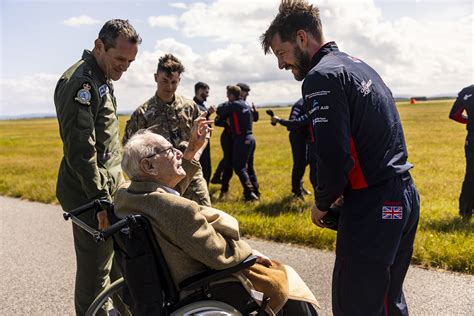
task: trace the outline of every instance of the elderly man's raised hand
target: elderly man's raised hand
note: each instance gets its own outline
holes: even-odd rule
[[[203,112],[198,118],[194,120],[193,126],[191,130],[191,137],[187,148],[184,154],[184,159],[190,160],[194,159],[199,160],[200,154],[205,146],[207,145],[207,140],[209,133],[213,129],[208,126],[212,123],[212,120],[206,120],[206,112]]]

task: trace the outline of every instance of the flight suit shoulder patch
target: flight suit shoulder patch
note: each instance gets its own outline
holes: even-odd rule
[[[81,104],[90,106],[91,95],[91,91],[92,85],[88,82],[84,82],[82,85],[81,89],[79,89],[76,95],[75,100]]]

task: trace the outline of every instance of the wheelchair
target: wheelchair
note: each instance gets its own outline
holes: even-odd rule
[[[252,266],[256,261],[256,256],[251,256],[236,266],[223,270],[207,270],[180,283],[178,289],[173,282],[167,265],[148,220],[140,215],[130,215],[121,219],[115,217],[113,204],[106,200],[96,200],[68,212],[64,212],[63,216],[65,220],[70,220],[89,233],[96,242],[102,242],[111,237],[113,241],[115,254],[114,260],[118,263],[123,277],[112,283],[97,296],[87,311],[86,316],[96,315],[100,311],[107,310],[109,315],[121,315],[112,306],[114,297],[120,297],[121,301],[126,304],[131,314],[135,316],[148,315],[200,315],[204,316],[219,315],[237,316],[242,315],[267,315],[264,311],[269,299],[264,297],[259,305],[253,298],[245,306],[237,308],[229,304],[214,298],[211,289],[211,283],[228,278],[234,273]],[[106,230],[99,231],[83,222],[78,216],[93,209],[96,213],[106,209],[110,225]],[[180,297],[180,293],[193,293],[183,298]]]

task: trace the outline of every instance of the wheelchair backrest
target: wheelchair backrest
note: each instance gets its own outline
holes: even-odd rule
[[[140,215],[130,215],[129,225],[113,235],[115,255],[117,258],[131,298],[130,306],[134,315],[164,315],[168,314],[168,307],[171,307],[178,299],[178,292],[171,278],[170,273],[163,255],[154,235],[149,221],[144,217]],[[109,212],[109,216],[112,223],[119,219]]]

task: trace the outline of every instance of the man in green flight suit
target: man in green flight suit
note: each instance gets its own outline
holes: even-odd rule
[[[191,130],[194,120],[199,116],[200,112],[194,101],[175,94],[181,78],[181,73],[184,72],[184,67],[178,58],[170,54],[166,54],[160,58],[155,76],[155,81],[157,84],[157,89],[155,95],[135,110],[130,118],[127,122],[123,139],[124,146],[129,138],[139,130],[146,128],[151,131],[162,136],[172,144],[176,148],[184,152],[188,144],[191,134]],[[183,196],[204,206],[211,206],[210,198],[206,180],[204,178],[201,167],[198,169]]]
[[[65,71],[59,80],[55,90],[54,99],[59,125],[60,136],[63,142],[63,156],[59,170],[56,191],[56,195],[63,209],[68,211],[96,199],[105,199],[112,201],[111,197],[123,178],[121,167],[121,146],[119,136],[119,125],[116,111],[117,107],[113,89],[112,81],[117,81],[135,59],[141,39],[131,24],[126,20],[113,19],[105,23],[94,43],[93,51],[85,50],[80,60]],[[77,315],[84,315],[93,300],[110,282],[109,274],[112,270],[113,254],[112,240],[96,244],[88,233],[73,224],[73,233],[77,266],[75,288],[75,307]],[[89,213],[83,214],[79,217],[91,226],[103,229],[109,225],[104,211],[95,216]]]

